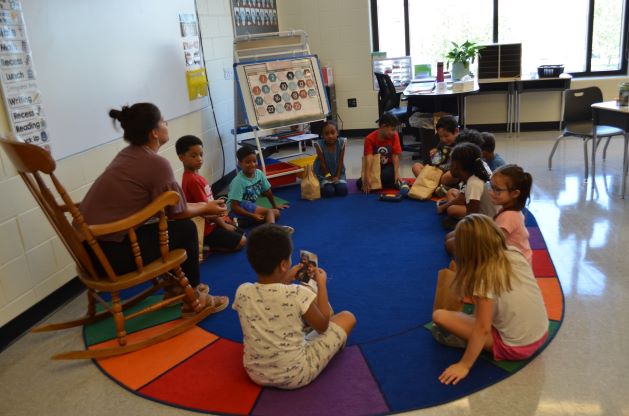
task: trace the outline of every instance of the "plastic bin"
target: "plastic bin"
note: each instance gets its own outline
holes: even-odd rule
[[[266,173],[267,177],[275,174],[296,171],[299,167],[290,163],[282,162],[278,162],[266,166]],[[295,172],[268,179],[272,187],[275,187],[293,184],[297,182],[297,172]]]
[[[315,160],[316,160],[316,155],[310,155],[296,159],[292,159],[291,158],[290,163],[304,169],[308,165],[313,165]],[[304,172],[297,172],[296,176],[300,178],[304,178]]]
[[[564,72],[564,65],[539,65],[538,68],[538,76],[541,78],[555,78]]]

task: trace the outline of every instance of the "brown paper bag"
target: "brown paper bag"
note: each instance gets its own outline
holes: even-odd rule
[[[308,200],[315,200],[321,198],[321,194],[320,183],[314,173],[313,169],[313,165],[306,165],[304,169],[304,176],[301,182],[301,198]]]
[[[435,190],[439,184],[440,179],[443,173],[442,169],[429,165],[425,165],[418,176],[410,190],[408,195],[410,198],[422,200],[431,198]]]
[[[463,308],[463,304],[462,300],[458,295],[454,293],[451,287],[455,276],[456,272],[449,268],[439,270],[434,302],[433,306],[433,310],[442,309],[453,311],[461,311]],[[449,266],[453,268],[453,263]]]
[[[380,174],[380,170],[381,168],[380,164],[379,155],[373,155],[373,160],[371,166],[371,172],[370,176],[371,180],[369,184],[370,186],[370,190],[375,190],[382,189]],[[366,159],[363,155],[362,161],[361,176],[363,184],[366,182]]]

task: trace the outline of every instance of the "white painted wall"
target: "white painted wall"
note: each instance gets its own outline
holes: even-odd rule
[[[377,117],[377,95],[372,86],[372,79],[370,54],[372,46],[371,37],[370,0],[278,0],[277,4],[281,30],[302,29],[308,33],[312,52],[319,55],[322,65],[331,65],[334,71],[339,113],[343,121],[343,127],[347,129],[374,128]],[[559,121],[561,97],[560,92],[535,93],[522,94],[520,119],[521,123],[532,122]],[[472,124],[506,123],[506,94],[492,94],[490,95],[469,96],[467,103],[467,123]],[[597,84],[603,91],[605,101],[617,97],[619,83],[629,81],[629,77],[613,77],[615,78],[573,80],[573,89]],[[358,108],[347,108],[347,98],[358,98]]]
[[[0,151],[0,195],[5,196],[0,206],[0,327],[76,276],[75,267],[71,259],[5,154]],[[218,132],[222,135],[226,156],[226,172],[235,169],[233,136],[229,133],[233,126],[233,80],[225,80],[224,69],[231,72],[233,39],[229,0],[198,0],[199,16],[209,81],[218,127],[213,119],[212,107],[169,121],[170,140],[159,153],[169,159],[179,180],[183,170],[174,149],[176,139],[185,134],[194,134],[202,138],[205,147],[206,159],[201,173],[212,183],[221,179],[223,170]],[[119,150],[126,145],[122,138],[99,147],[58,161],[57,174],[75,201],[80,200],[94,181]],[[0,133],[4,134],[9,130],[4,107],[0,102]],[[85,16],[86,20],[98,16]],[[45,72],[45,67],[36,69]]]

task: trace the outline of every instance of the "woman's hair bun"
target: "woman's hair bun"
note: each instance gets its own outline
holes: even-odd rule
[[[110,110],[109,115],[113,118],[119,121],[124,130],[126,123],[126,122],[129,118],[130,114],[131,111],[129,106],[123,106],[121,110],[116,110],[114,109]]]

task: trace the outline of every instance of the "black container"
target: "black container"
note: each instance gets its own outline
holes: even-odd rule
[[[557,77],[564,72],[564,65],[542,65],[538,67],[538,76],[541,78],[550,78]]]

